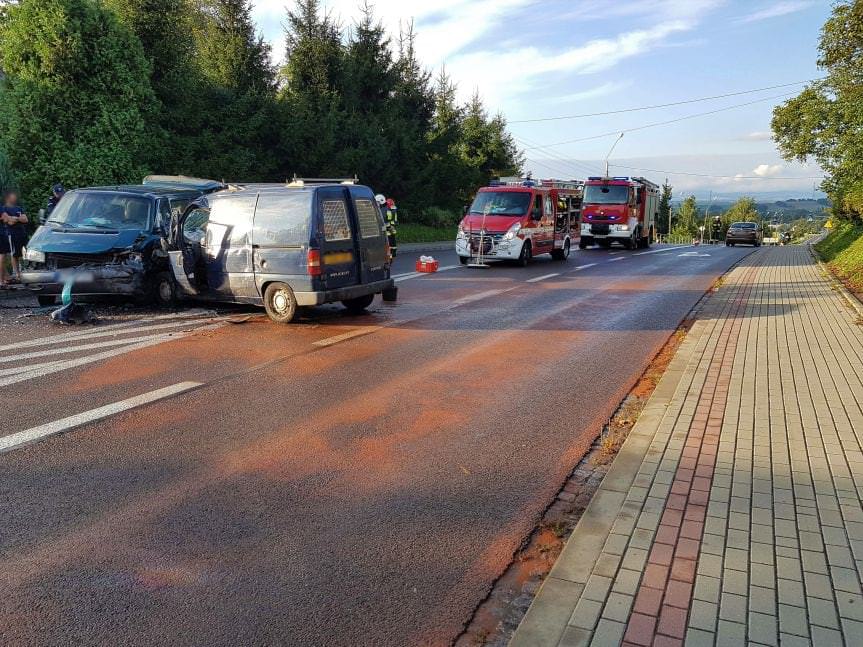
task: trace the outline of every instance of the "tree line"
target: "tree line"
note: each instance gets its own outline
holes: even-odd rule
[[[701,234],[700,227],[705,226],[704,239],[714,238],[713,223],[716,216],[720,217],[719,239],[724,239],[730,225],[735,222],[758,222],[765,225],[754,198],[746,196],[740,198],[724,210],[712,210],[709,205],[702,209],[694,195],[687,196],[676,208],[671,204],[674,188],[666,181],[662,188],[657,219],[657,233],[661,235],[670,234],[674,238],[680,240],[699,238]],[[768,235],[766,225],[764,235]]]
[[[455,85],[444,69],[434,77],[417,57],[415,33],[410,24],[392,40],[368,4],[363,6],[360,19],[348,26],[324,11],[318,0],[298,0],[286,11],[284,66],[275,67],[270,46],[255,29],[249,0],[21,0],[0,7],[0,184],[19,187],[28,204],[41,203],[53,182],[76,186],[138,182],[149,172],[194,175],[234,181],[283,181],[295,174],[308,177],[353,177],[398,200],[403,218],[429,224],[452,224],[475,189],[495,176],[520,173],[524,161],[501,115],[490,115],[478,93],[466,104],[459,102]]]

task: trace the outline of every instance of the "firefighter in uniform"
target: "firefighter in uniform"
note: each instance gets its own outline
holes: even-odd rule
[[[384,217],[388,241],[391,249],[392,258],[395,258],[397,254],[397,241],[396,237],[398,221],[397,207],[396,207],[393,199],[387,200],[383,194],[377,194],[376,199]]]
[[[714,218],[712,225],[712,240],[717,241],[720,239],[721,235],[722,225],[721,216],[717,215]]]

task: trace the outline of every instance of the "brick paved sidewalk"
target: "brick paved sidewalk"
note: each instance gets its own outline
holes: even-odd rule
[[[732,271],[719,291],[705,302],[694,326],[513,639],[512,647],[592,645],[863,645],[863,504],[863,327],[804,247],[760,249]]]

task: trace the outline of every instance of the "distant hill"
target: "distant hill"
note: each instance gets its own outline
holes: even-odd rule
[[[781,222],[790,222],[801,218],[818,217],[823,217],[825,209],[832,205],[827,198],[792,198],[773,201],[758,200],[756,204],[758,210],[762,217]],[[710,206],[711,214],[719,214],[729,209],[734,200],[724,198],[713,200]],[[702,214],[707,205],[707,199],[699,199],[699,206]],[[676,197],[671,201],[674,206],[678,206],[683,199]]]

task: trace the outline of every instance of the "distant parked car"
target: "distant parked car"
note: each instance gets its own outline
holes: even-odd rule
[[[750,244],[760,248],[763,240],[763,231],[760,224],[753,222],[735,222],[729,228],[726,237],[726,246],[733,246],[737,244]]]

